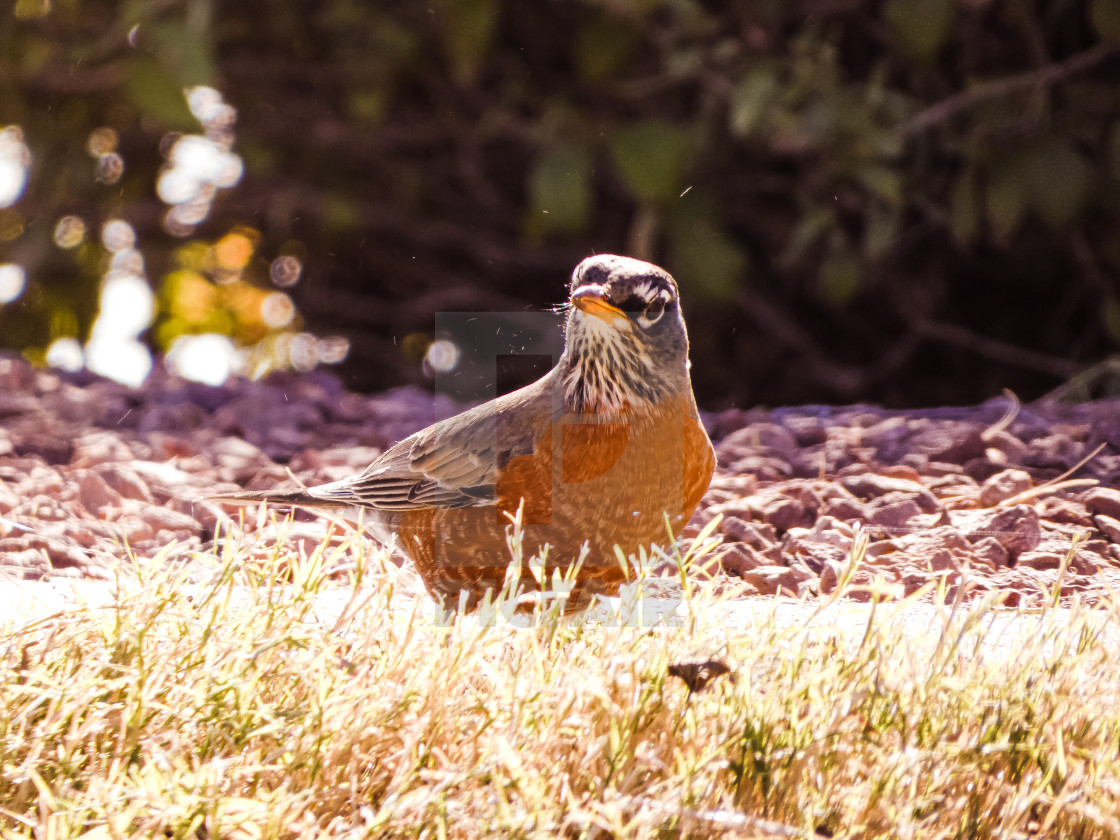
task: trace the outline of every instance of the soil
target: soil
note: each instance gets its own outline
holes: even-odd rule
[[[1120,583],[1120,400],[1019,405],[1010,397],[971,407],[892,412],[867,405],[734,410],[704,417],[720,458],[717,474],[686,535],[722,514],[718,529],[724,540],[718,571],[750,594],[825,594],[835,589],[848,570],[854,543],[864,548],[853,577],[852,598],[903,597],[942,580],[952,595],[964,580],[970,598],[998,589],[1009,604],[1038,602],[1054,595],[1097,599]],[[217,388],[180,380],[158,370],[137,390],[86,374],[37,370],[18,357],[0,355],[0,574],[32,580],[50,576],[113,578],[127,555],[181,562],[212,546],[222,510],[194,500],[205,494],[238,488],[266,489],[297,480],[312,485],[359,472],[387,445],[462,407],[413,387],[371,396],[351,393],[329,374],[275,375],[263,381],[232,381]],[[264,517],[237,526],[263,546],[278,533]],[[323,532],[296,524],[286,538],[311,550]]]

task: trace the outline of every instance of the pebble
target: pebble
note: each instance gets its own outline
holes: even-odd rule
[[[965,574],[974,593],[1000,589],[1012,601],[1031,601],[1056,583],[1059,565],[1071,555],[1062,592],[1091,592],[1120,571],[1120,400],[1104,400],[1082,405],[1029,405],[1006,428],[992,429],[1007,405],[999,398],[979,407],[896,412],[865,406],[729,410],[707,417],[719,457],[720,468],[686,535],[722,514],[720,567],[761,594],[833,591],[863,534],[870,536],[851,597],[902,597],[943,576],[953,588]],[[239,528],[214,505],[195,502],[200,495],[238,487],[264,489],[290,480],[289,469],[306,484],[332,480],[357,472],[396,441],[459,408],[449,401],[410,387],[370,396],[349,393],[326,372],[206,386],[184,382],[159,369],[136,391],[92,376],[36,370],[19,357],[0,354],[0,568],[22,576],[66,575],[107,576],[123,539],[138,557],[173,556],[186,559],[214,536],[216,529]],[[1098,487],[1048,490],[1009,507],[1004,504],[1075,465],[1101,441],[1107,446],[1072,477],[1098,479]],[[313,551],[316,536],[301,533],[291,550]],[[244,520],[248,534],[258,529],[255,510]],[[1076,533],[1087,538],[1069,555]]]
[[[985,480],[980,490],[980,503],[986,507],[992,507],[1029,489],[1034,485],[1030,474],[1022,470],[1016,469],[1005,469],[991,476]]]
[[[1085,493],[1082,500],[1090,512],[1097,514],[1103,514],[1114,519],[1120,520],[1120,490],[1107,487],[1097,487]]]

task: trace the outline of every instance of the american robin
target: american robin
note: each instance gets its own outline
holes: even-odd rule
[[[689,373],[688,342],[675,281],[666,271],[652,264],[621,256],[599,255],[583,260],[572,273],[564,352],[553,370],[532,384],[430,426],[392,446],[359,475],[301,490],[250,492],[212,498],[237,503],[266,502],[339,512],[367,523],[384,542],[395,532],[431,594],[452,609],[465,592],[465,606],[472,609],[489,589],[500,590],[511,558],[506,537],[511,515],[522,509],[523,556],[543,556],[546,575],[570,568],[584,552],[568,608],[584,603],[593,592],[615,593],[625,577],[614,547],[629,555],[667,540],[666,520],[675,538],[682,531],[709,485],[715,463],[714,449],[699,419]]]

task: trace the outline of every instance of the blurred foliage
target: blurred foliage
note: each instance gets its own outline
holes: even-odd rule
[[[307,330],[351,339],[345,372],[351,384],[372,389],[424,376],[414,347],[438,311],[536,308],[563,300],[566,275],[580,258],[594,251],[624,252],[665,264],[681,281],[693,339],[694,379],[707,404],[872,399],[899,405],[973,401],[1012,387],[1030,399],[1116,351],[1120,335],[1120,0],[1031,4],[1022,0],[844,0],[715,4],[689,0],[490,0],[277,2],[17,0],[0,27],[0,125],[20,125],[33,160],[24,196],[0,212],[0,259],[26,268],[28,291],[0,309],[0,346],[39,349],[60,334],[89,332],[107,256],[92,233],[74,248],[55,244],[58,219],[73,214],[92,232],[114,217],[132,224],[161,308],[149,340],[162,349],[183,333],[220,331],[248,344],[276,332],[254,315],[272,289],[268,265],[281,254],[297,254],[305,270],[289,293]],[[235,150],[246,166],[240,184],[218,195],[204,221],[169,233],[155,186],[174,134],[199,131],[182,90],[211,85],[237,110]],[[88,151],[93,133],[115,131],[124,171],[108,184]],[[214,249],[238,235],[252,246],[231,276]]]

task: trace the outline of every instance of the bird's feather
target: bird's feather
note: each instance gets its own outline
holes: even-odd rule
[[[552,407],[554,396],[551,384],[557,378],[555,369],[543,380],[431,426],[397,443],[354,477],[297,491],[264,491],[208,498],[212,500],[247,503],[265,501],[309,507],[363,507],[395,512],[430,509],[450,509],[497,504],[496,485],[498,471],[516,456],[532,453],[541,435],[561,409]],[[535,423],[522,422],[525,417],[537,418]]]

